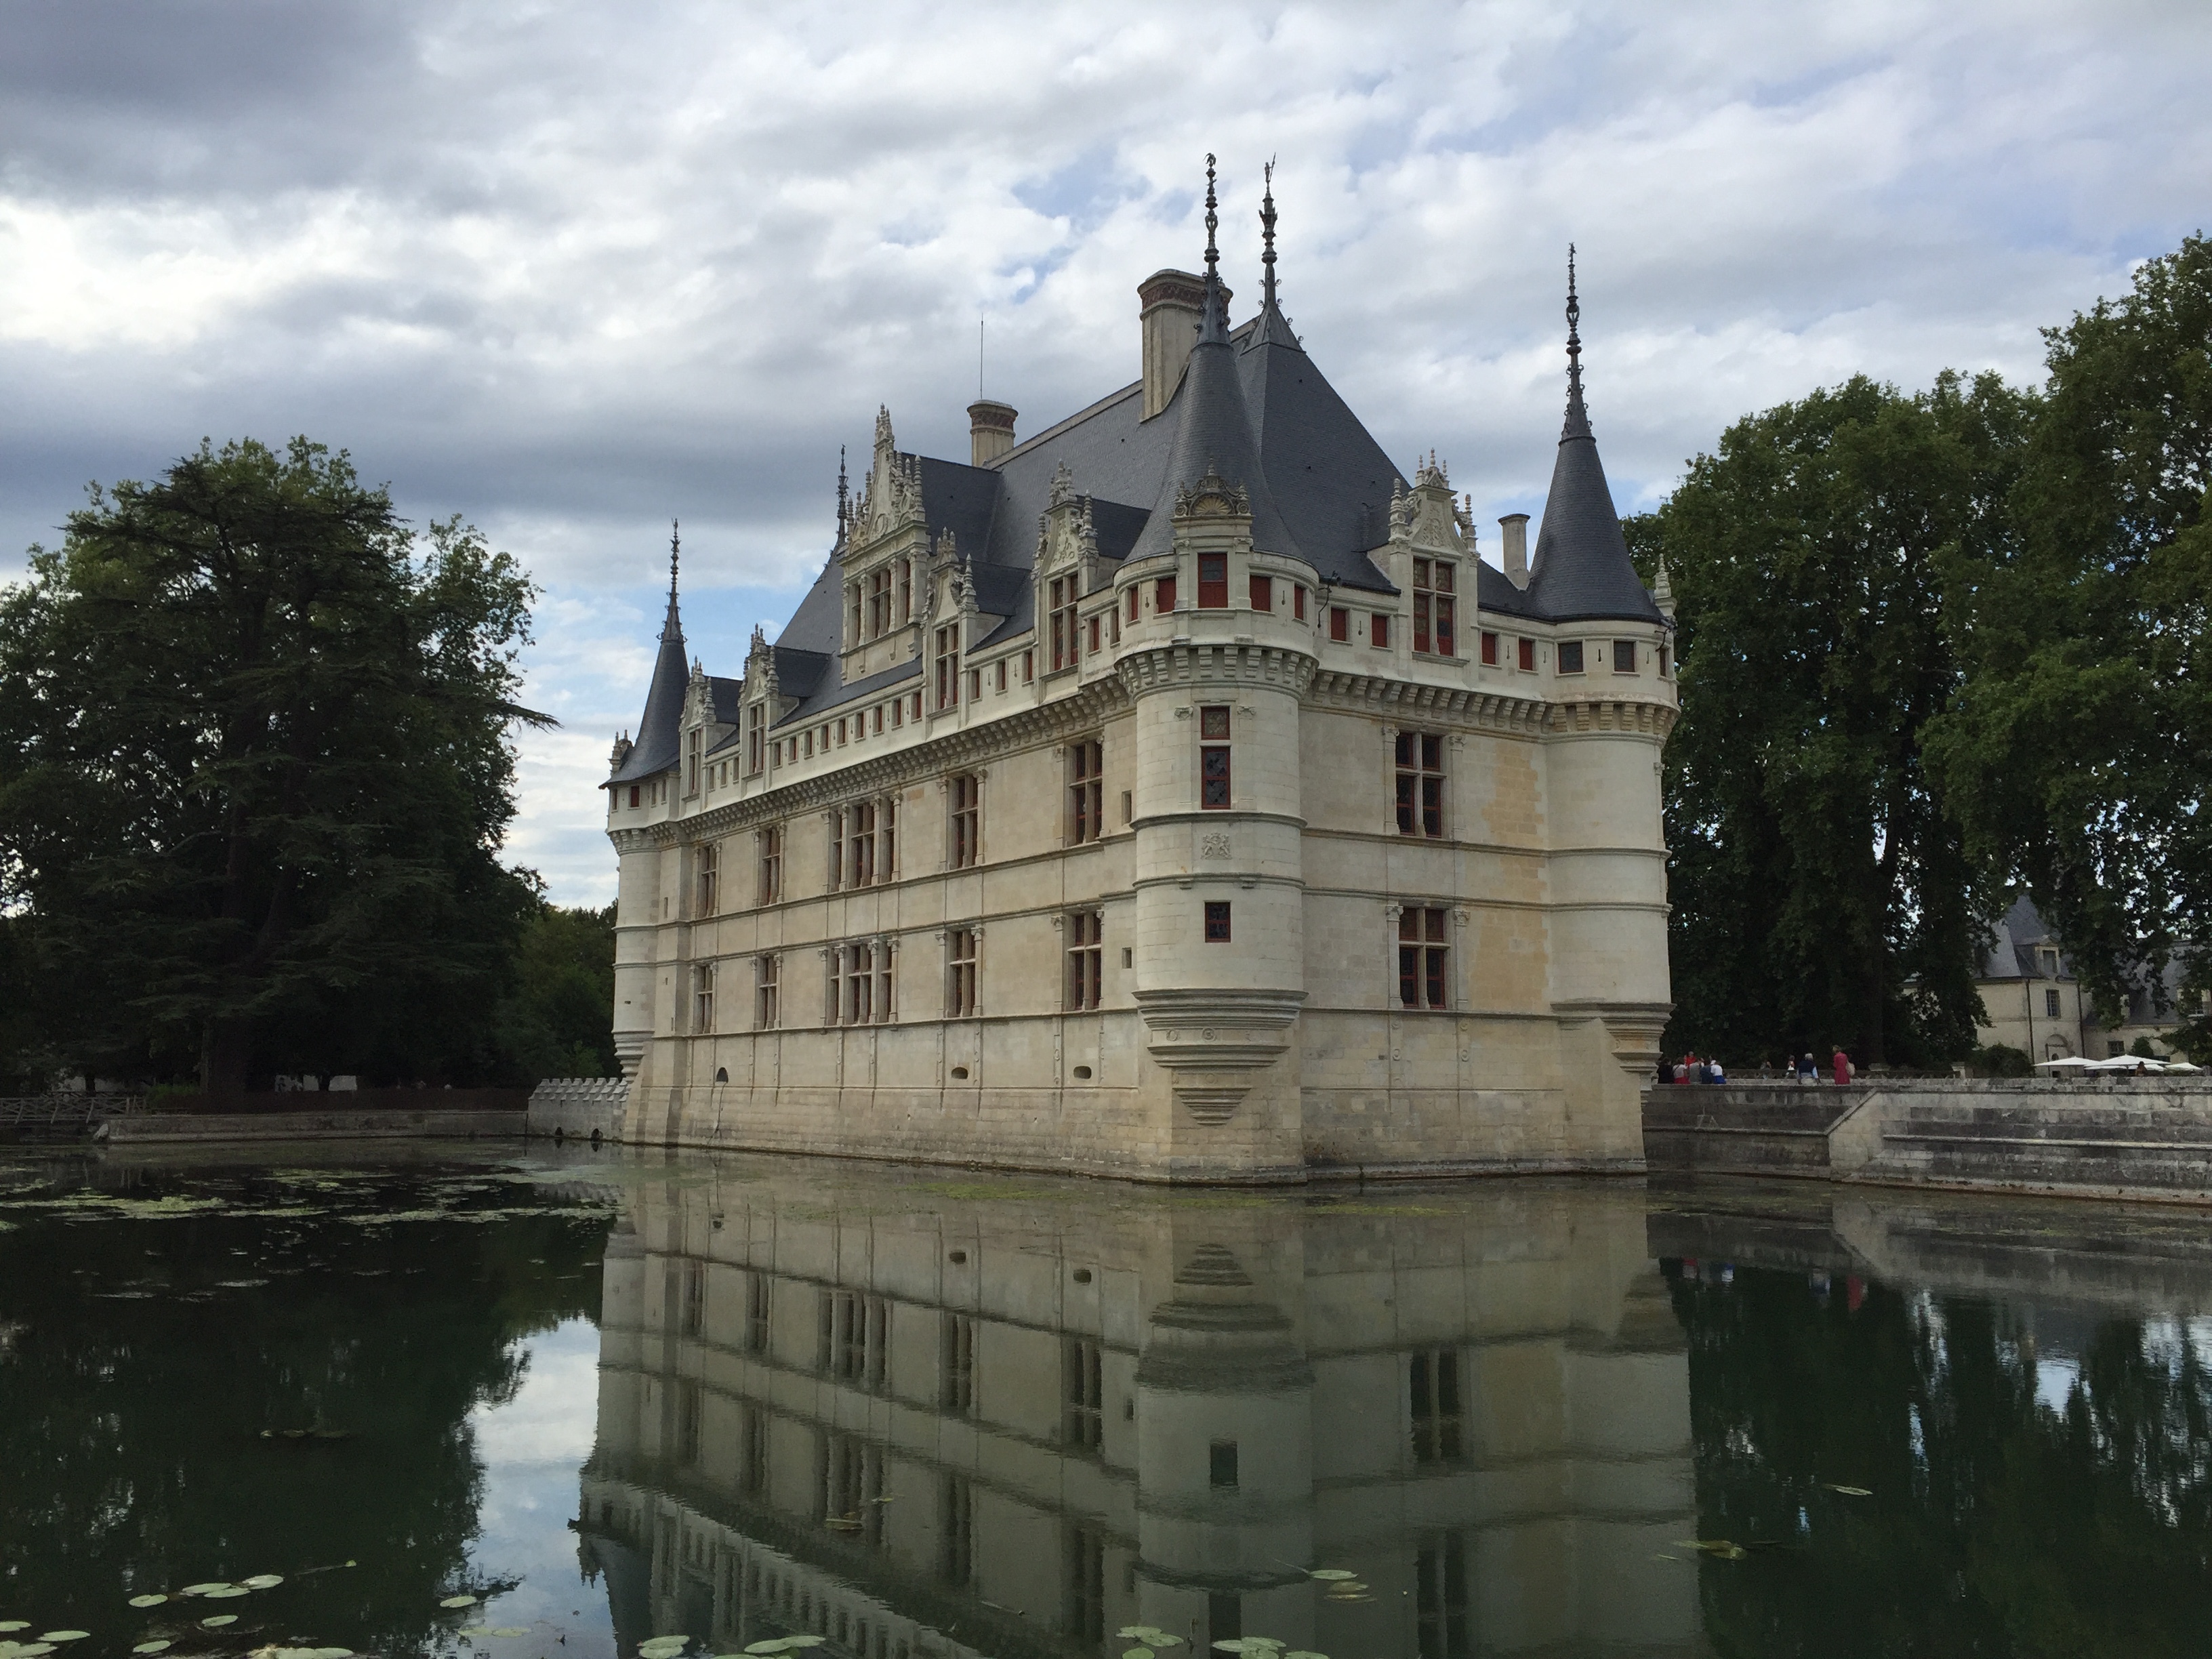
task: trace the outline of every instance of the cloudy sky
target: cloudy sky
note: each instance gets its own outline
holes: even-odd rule
[[[2040,327],[2126,287],[2131,266],[2212,220],[2212,9],[2198,1],[1619,3],[826,6],[479,0],[0,0],[0,576],[79,502],[86,482],[151,475],[202,436],[313,437],[344,449],[418,521],[458,511],[527,563],[543,586],[532,696],[565,725],[523,741],[523,816],[511,847],[565,902],[604,902],[614,875],[594,793],[611,738],[642,706],[672,514],[684,519],[687,634],[714,672],[735,672],[750,625],[784,616],[827,548],[839,443],[865,450],[881,402],[905,447],[962,458],[986,319],[985,385],[1032,431],[1136,377],[1136,281],[1199,256],[1204,154],[1222,157],[1224,265],[1243,316],[1256,289],[1260,163],[1276,157],[1285,303],[1310,351],[1401,465],[1435,447],[1483,521],[1540,507],[1559,416],[1564,249],[1579,244],[1592,417],[1623,510],[1651,503],[1734,416],[1863,370],[1917,388],[1947,365],[2037,378]]]

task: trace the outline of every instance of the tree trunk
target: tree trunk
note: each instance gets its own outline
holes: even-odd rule
[[[246,1092],[253,1054],[252,1033],[249,1024],[242,1019],[210,1019],[203,1030],[200,1085],[204,1095],[234,1094]]]

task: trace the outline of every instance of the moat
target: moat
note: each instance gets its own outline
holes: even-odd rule
[[[822,1659],[1192,1659],[1223,1644],[1251,1659],[1449,1659],[1480,1654],[2198,1654],[2212,1606],[2212,1240],[2188,1211],[1814,1188],[1515,1179],[1289,1195],[1192,1192],[766,1158],[469,1150],[431,1146],[10,1156],[0,1187],[0,1659],[299,1659],[441,1653],[484,1659],[673,1659],[818,1649]]]

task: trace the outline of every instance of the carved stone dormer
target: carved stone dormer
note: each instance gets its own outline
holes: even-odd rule
[[[1094,592],[1103,580],[1091,496],[1076,492],[1072,474],[1063,461],[1051,479],[1047,507],[1039,518],[1039,538],[1032,575],[1037,588],[1037,611],[1041,616],[1046,609],[1052,580],[1074,579],[1079,595]]]
[[[1203,477],[1176,489],[1171,517],[1175,547],[1179,550],[1249,552],[1252,545],[1253,514],[1249,493],[1243,485],[1229,483],[1212,465]]]
[[[610,763],[610,774],[618,771],[634,746],[628,732],[624,732],[617,736],[612,744]]]
[[[1403,507],[1404,538],[1425,552],[1456,556],[1470,554],[1473,545],[1471,519],[1465,518],[1450,485],[1447,471],[1431,451],[1426,462],[1418,466],[1412,489],[1394,499],[1394,540],[1400,507]]]
[[[701,659],[694,658],[686,687],[682,720],[683,727],[688,729],[710,722],[713,718],[713,702],[711,687]]]

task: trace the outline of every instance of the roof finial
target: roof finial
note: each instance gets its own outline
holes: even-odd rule
[[[1210,286],[1217,280],[1218,249],[1215,242],[1218,222],[1216,188],[1216,156],[1209,152],[1206,157],[1207,191],[1206,198],[1207,242],[1205,256],[1207,281]]]
[[[683,639],[678,611],[678,583],[680,553],[680,526],[678,520],[672,518],[670,588],[667,613],[661,637],[664,641],[673,640],[679,641]]]
[[[842,550],[847,541],[849,519],[848,490],[846,446],[841,444],[837,487],[836,545]]]
[[[1260,215],[1263,228],[1263,309],[1273,311],[1277,306],[1274,234],[1277,216],[1272,197],[1272,172],[1274,162],[1272,157],[1263,168],[1263,202]]]
[[[1216,158],[1211,152],[1206,155],[1208,184],[1206,199],[1207,241],[1205,255],[1204,298],[1198,343],[1226,343],[1229,337],[1224,301],[1218,273],[1218,252],[1216,237],[1218,222],[1215,165]]]
[[[1568,404],[1564,436],[1588,436],[1590,431],[1584,405],[1579,361],[1582,349],[1578,333],[1580,308],[1577,294],[1574,245],[1571,243],[1568,263],[1569,287],[1565,313],[1568,324],[1567,352],[1570,360]]]

